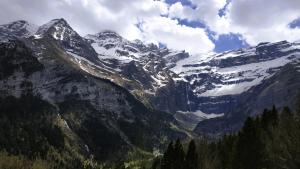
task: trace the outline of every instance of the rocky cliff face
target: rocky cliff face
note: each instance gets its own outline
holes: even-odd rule
[[[15,21],[5,25],[0,25],[0,40],[2,41],[6,41],[9,39],[21,38],[25,38],[31,36],[35,34],[38,28],[39,27],[35,25],[23,20],[18,20],[20,21]]]
[[[54,106],[58,117],[64,122],[65,135],[71,136],[71,144],[81,148],[85,154],[92,154],[99,159],[108,159],[121,157],[116,154],[120,155],[133,148],[138,147],[151,152],[153,148],[158,148],[164,144],[165,139],[174,139],[178,137],[187,137],[184,133],[171,129],[176,123],[172,116],[166,113],[151,110],[146,107],[125,89],[109,81],[90,74],[79,64],[81,60],[77,61],[54,40],[47,37],[23,41],[33,46],[36,51],[34,52],[21,41],[15,40],[0,43],[0,62],[1,66],[0,71],[0,97],[4,99],[12,96],[17,98],[21,98],[28,94],[36,96]],[[88,60],[82,61],[89,65]]]
[[[174,78],[178,77],[175,73],[169,70],[178,60],[188,57],[190,55],[183,51],[178,52],[170,50],[166,48],[159,48],[153,44],[143,44],[140,40],[129,41],[114,32],[106,31],[93,35],[88,35],[85,37],[97,53],[100,60],[103,61],[106,66],[120,76],[126,81],[119,83],[133,93],[140,99],[153,108],[173,113],[180,109],[186,105],[182,104],[175,104],[183,100],[180,98],[175,98],[174,92],[177,87],[181,87],[182,83],[174,83],[173,77]]]
[[[63,102],[66,95],[90,101],[98,111],[104,108],[110,112],[116,112],[117,116],[122,116],[124,112],[130,112],[129,107],[119,106],[121,102],[117,98],[123,98],[124,105],[130,105],[126,101],[126,97],[113,93],[106,93],[106,90],[97,88],[99,79],[104,79],[120,86],[131,94],[150,109],[164,111],[170,113],[182,127],[197,133],[216,131],[220,133],[237,127],[244,117],[259,113],[264,106],[270,107],[274,104],[281,106],[289,104],[288,99],[275,99],[275,94],[283,94],[295,99],[297,92],[287,92],[298,87],[298,74],[296,70],[300,55],[300,43],[292,43],[284,41],[275,43],[262,43],[254,47],[218,54],[212,53],[195,55],[191,55],[183,51],[177,51],[166,48],[160,48],[153,44],[145,44],[139,40],[131,41],[125,39],[113,31],[105,31],[92,35],[82,37],[63,19],[55,19],[44,25],[32,28],[31,24],[24,21],[19,21],[0,26],[1,41],[6,41],[10,39],[21,39],[33,52],[38,61],[49,71],[34,75],[32,84],[39,87],[43,97],[51,102]],[[67,74],[73,75],[77,70],[83,75],[68,82],[69,77],[63,77]],[[46,87],[49,84],[57,84],[46,89],[40,86],[42,81]],[[225,122],[219,119],[226,119],[226,127],[218,124]],[[73,89],[72,81],[78,81]],[[103,96],[108,98],[103,100]],[[290,86],[286,88],[282,86]]]
[[[277,83],[284,83],[283,79],[274,80],[270,80],[280,75],[283,77],[291,76],[298,77],[297,70],[288,75],[281,72],[289,65],[298,65],[300,57],[299,49],[299,43],[291,43],[284,41],[275,43],[262,43],[255,47],[228,52],[221,54],[215,54],[203,56],[199,60],[199,56],[192,57],[179,61],[175,67],[170,69],[179,74],[180,77],[189,82],[189,86],[191,89],[189,96],[191,110],[197,112],[198,110],[207,114],[211,113],[217,116],[233,116],[242,121],[239,117],[242,113],[244,118],[249,115],[257,114],[261,113],[263,108],[272,107],[273,104],[280,106],[291,104],[288,100],[282,101],[277,100],[274,98],[281,98],[280,90],[292,90],[281,88],[277,85],[272,91],[268,89]],[[299,78],[292,78],[289,83],[293,85],[295,92],[290,95],[291,100],[296,98],[297,92],[297,86],[299,82]],[[260,96],[262,91],[261,86],[269,90],[262,99]],[[230,128],[238,122],[231,119],[226,125]],[[212,131],[216,129],[212,126],[205,126]],[[224,125],[217,131],[225,130]],[[257,103],[253,105],[248,103],[253,101]],[[214,119],[208,124],[216,123]],[[239,112],[234,115],[231,112]]]

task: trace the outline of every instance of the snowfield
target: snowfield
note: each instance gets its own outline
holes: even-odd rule
[[[196,76],[199,74],[206,74],[214,78],[219,79],[219,83],[211,83],[214,87],[213,89],[205,90],[203,93],[203,87],[197,85],[194,90],[195,94],[201,97],[213,97],[227,95],[235,95],[240,94],[246,91],[252,87],[260,84],[263,80],[268,78],[275,74],[277,69],[300,58],[300,52],[296,52],[285,56],[276,58],[269,60],[255,63],[243,64],[238,66],[226,67],[216,67],[218,66],[211,67],[205,64],[218,60],[230,58],[234,57],[238,57],[237,52],[231,52],[233,53],[228,53],[221,56],[219,55],[207,55],[203,57],[198,55],[187,58],[178,62],[171,70],[179,75],[183,79],[191,79],[189,81],[192,86],[196,81],[204,80]],[[254,54],[252,49],[250,47],[250,51],[245,52],[248,54],[243,54],[242,57],[252,56]],[[289,51],[293,49],[297,49],[298,45],[296,45],[287,49],[283,49],[284,52]]]

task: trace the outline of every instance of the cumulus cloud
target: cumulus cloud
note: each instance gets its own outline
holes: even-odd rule
[[[298,28],[294,29],[290,28],[289,24],[300,17],[300,0],[253,0],[249,1],[241,0],[235,0],[229,5],[227,15],[229,24],[228,28],[232,31],[241,33],[247,41],[250,44],[254,45],[260,42],[265,41],[271,41],[271,42],[283,40],[294,41],[300,39],[300,31]]]
[[[40,25],[54,18],[65,18],[75,30],[83,36],[88,33],[96,33],[105,30],[111,30],[115,31],[129,40],[137,39],[141,39],[147,42],[159,42],[164,44],[168,47],[180,50],[186,50],[192,53],[197,53],[201,51],[211,51],[214,47],[213,43],[209,40],[206,33],[200,28],[193,28],[181,25],[176,21],[165,17],[168,13],[169,9],[169,5],[163,1],[145,0],[61,0],[53,0],[49,1],[33,0],[12,0],[8,1],[0,1],[0,15],[5,17],[0,17],[0,23],[4,24],[11,21],[22,19],[27,20],[36,24]],[[141,23],[143,25],[136,26]]]
[[[190,21],[200,21],[206,24],[206,25],[210,30],[215,32],[217,35],[234,33],[242,35],[248,44],[255,45],[260,42],[269,41],[271,42],[283,40],[294,41],[300,39],[300,31],[298,28],[294,29],[289,27],[289,24],[295,20],[300,18],[300,0],[231,0],[224,11],[224,15],[219,16],[219,12],[226,4],[226,0],[189,0],[197,7],[185,6],[178,2],[170,6],[169,17],[175,18],[186,19]]]
[[[178,48],[178,46],[181,46],[181,49],[184,49],[192,53],[198,53],[207,52],[207,49],[213,49],[214,45],[209,39],[206,34],[204,30],[200,28],[193,28],[183,25],[179,25],[177,20],[173,20],[169,18],[165,17],[154,17],[147,20],[145,20],[142,25],[141,28],[145,35],[146,39],[154,41],[163,42],[171,48]]]
[[[228,23],[225,16],[221,17],[220,15],[219,17],[219,10],[223,8],[226,4],[226,0],[191,0],[191,3],[195,5],[195,7],[187,6],[183,6],[181,2],[177,2],[177,3],[171,5],[169,9],[169,16],[172,18],[186,19],[189,21],[200,21],[206,24],[210,29],[219,33],[229,33],[224,30],[224,27],[228,27]]]
[[[218,38],[221,34],[239,34],[249,45],[255,45],[260,42],[269,41],[273,42],[283,40],[294,41],[300,39],[300,28],[289,28],[289,24],[295,20],[300,18],[300,0],[184,0],[191,2],[184,5],[179,1],[173,1],[177,3],[169,4],[164,0],[53,0],[49,1],[43,0],[2,0],[0,3],[0,25],[8,22],[21,19],[27,20],[36,24],[40,25],[54,18],[65,18],[75,30],[77,30],[83,36],[88,33],[95,33],[105,30],[111,30],[115,31],[129,40],[140,39],[146,42],[162,43],[171,48],[182,50],[186,49],[188,52],[197,53],[214,50],[214,45],[208,37],[205,28],[197,28],[193,27],[188,24],[183,25],[178,19],[184,19],[188,21],[199,21],[205,25],[209,32],[215,32],[210,37]],[[221,8],[223,14],[220,15]]]

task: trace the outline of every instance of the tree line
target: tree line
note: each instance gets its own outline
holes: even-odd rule
[[[185,151],[183,146],[179,139],[175,143],[171,142],[161,158],[156,159],[153,163],[152,169],[299,169],[300,167],[300,101],[299,99],[297,111],[292,112],[288,107],[284,107],[279,113],[275,106],[270,110],[264,110],[262,115],[255,117],[248,117],[245,122],[241,130],[237,133],[223,136],[222,138],[212,141],[206,138],[191,140]]]

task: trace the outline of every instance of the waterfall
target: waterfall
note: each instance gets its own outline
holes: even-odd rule
[[[185,86],[186,90],[186,98],[188,107],[188,111],[191,112],[190,102],[188,94],[188,83],[186,83],[186,88]]]

